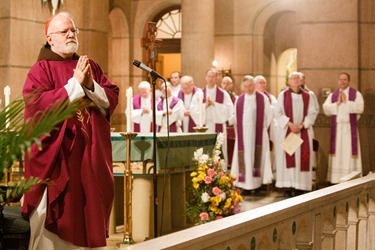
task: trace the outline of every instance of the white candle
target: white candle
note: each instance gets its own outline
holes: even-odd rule
[[[4,89],[5,102],[5,106],[8,106],[10,102],[10,87],[7,85]]]
[[[7,85],[4,89],[5,103],[5,107],[7,107],[9,105],[10,101],[10,87]],[[9,128],[10,124],[10,122],[9,117],[6,121],[6,128]]]
[[[127,115],[126,119],[127,123],[127,132],[131,132],[131,116],[132,104],[132,100],[133,92],[132,87],[130,87],[126,90],[127,104]]]
[[[202,128],[203,126],[203,92],[199,92],[198,94],[199,102],[199,127]]]

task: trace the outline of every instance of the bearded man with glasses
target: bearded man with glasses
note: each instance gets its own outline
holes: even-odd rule
[[[51,180],[53,184],[49,186],[40,185],[24,196],[23,215],[29,217],[31,233],[29,249],[68,249],[105,247],[108,234],[108,227],[114,192],[114,187],[112,169],[112,155],[110,135],[110,117],[118,103],[119,88],[108,80],[99,65],[87,57],[77,55],[78,43],[77,35],[80,31],[76,27],[69,13],[61,12],[50,18],[46,23],[45,30],[47,42],[41,50],[37,61],[29,71],[23,90],[24,98],[31,94],[33,98],[26,98],[25,120],[46,109],[54,103],[67,100],[71,102],[82,100],[89,100],[92,104],[76,113],[76,115],[66,120],[55,130],[51,132],[50,136],[41,138],[42,151],[37,145],[33,145],[30,152],[25,155],[25,178],[32,176]]]

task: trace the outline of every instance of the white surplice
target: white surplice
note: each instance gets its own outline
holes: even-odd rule
[[[222,148],[226,165],[228,165],[227,147],[226,132],[226,123],[234,114],[234,106],[232,101],[228,93],[224,90],[220,88],[224,95],[223,103],[216,102],[216,91],[217,85],[213,88],[206,87],[206,101],[210,97],[215,103],[207,108],[205,103],[203,103],[203,112],[202,114],[203,124],[208,128],[207,133],[213,133],[218,132],[214,129],[216,124],[222,124],[223,128],[224,142]],[[192,100],[190,112],[191,112],[191,116],[195,123],[199,125],[199,95],[194,95]]]
[[[244,158],[246,173],[245,182],[238,182],[239,170],[238,147],[237,120],[237,116],[235,111],[235,120],[236,138],[231,169],[231,174],[237,177],[234,183],[235,186],[243,189],[250,190],[259,188],[263,184],[268,184],[272,183],[272,174],[269,141],[268,130],[273,118],[268,97],[263,94],[265,103],[264,108],[264,116],[262,136],[261,177],[253,177],[254,157],[255,147],[256,127],[257,109],[255,92],[251,95],[245,94],[242,126],[243,130],[244,154]],[[235,110],[237,109],[237,99],[235,103]]]
[[[171,85],[172,95],[172,96],[177,97],[178,97],[178,95],[181,89],[181,85],[179,84],[176,86]]]
[[[183,117],[184,107],[182,100],[178,99],[178,101],[173,108],[170,108],[171,103],[173,98],[175,98],[172,96],[168,98],[168,103],[169,111],[172,111],[172,114],[169,115],[169,126],[174,123],[176,123],[177,128],[177,132],[182,132],[181,127]],[[163,110],[160,110],[156,111],[156,125],[161,126],[160,132],[167,132],[167,115],[163,115],[163,112],[167,110],[166,105],[166,100],[164,97],[163,102]]]
[[[356,99],[353,101],[349,101],[349,88],[347,88],[342,92],[346,95],[347,101],[338,105],[336,103],[332,103],[332,92],[328,97],[324,103],[323,106],[324,113],[328,116],[337,115],[336,120],[337,124],[336,129],[336,150],[335,155],[330,155],[329,159],[327,179],[332,183],[338,183],[341,177],[349,174],[354,171],[362,172],[362,165],[361,156],[359,135],[357,130],[358,146],[358,158],[352,158],[352,140],[351,135],[350,114],[352,113],[357,114],[357,121],[364,109],[364,103],[362,95],[358,90],[356,93]]]
[[[182,100],[184,104],[184,111],[189,110],[190,110],[191,98],[192,100],[193,93],[189,93],[191,94],[184,94],[184,100]],[[183,120],[183,132],[188,133],[189,125],[189,118],[191,117],[184,115]]]
[[[292,168],[286,168],[286,160],[285,151],[280,148],[280,145],[285,139],[288,128],[288,123],[290,118],[285,115],[284,104],[284,92],[290,90],[288,89],[281,92],[278,99],[278,102],[275,109],[275,118],[277,122],[277,128],[275,136],[277,150],[276,151],[276,187],[281,188],[293,188],[301,190],[306,190],[308,191],[312,189],[312,167],[315,161],[312,153],[313,125],[318,114],[316,108],[313,98],[310,94],[308,109],[306,117],[303,117],[303,108],[304,106],[302,96],[301,94],[292,93],[293,119],[295,124],[300,124],[303,120],[303,125],[307,130],[309,139],[310,157],[309,171],[301,171],[301,152],[300,147],[296,150],[295,155],[296,167]],[[297,136],[302,136],[299,132]]]
[[[148,96],[150,97],[146,98],[141,97],[141,109],[135,109],[134,106],[131,112],[132,130],[133,132],[134,130],[134,124],[136,123],[140,125],[140,133],[147,133],[151,132],[152,116],[152,110],[151,95]],[[142,108],[146,108],[151,112],[142,114]]]

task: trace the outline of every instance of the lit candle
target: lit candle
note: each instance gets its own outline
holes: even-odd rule
[[[7,85],[4,89],[5,103],[5,107],[7,107],[9,105],[10,101],[10,87]],[[6,128],[9,128],[10,124],[10,122],[9,117],[6,121]]]
[[[198,94],[199,102],[199,127],[202,128],[203,126],[203,92],[199,92]]]
[[[131,132],[131,116],[132,104],[132,100],[133,92],[132,87],[130,87],[126,90],[127,104],[127,118],[126,116],[127,124],[127,132]]]

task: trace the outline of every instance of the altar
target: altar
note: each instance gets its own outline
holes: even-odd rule
[[[163,133],[158,133],[156,140],[156,162],[153,158],[154,141],[152,133],[147,134],[139,134],[132,140],[131,149],[131,162],[133,174],[133,196],[132,200],[133,226],[133,239],[137,242],[142,241],[148,238],[153,238],[154,211],[153,192],[153,169],[155,161],[157,176],[156,174],[158,197],[158,233],[166,234],[180,230],[187,227],[187,220],[185,214],[185,206],[187,198],[187,191],[190,187],[191,182],[190,173],[195,167],[193,159],[195,149],[203,148],[204,153],[211,154],[216,141],[216,133],[172,133],[168,136]],[[116,225],[123,225],[123,196],[124,189],[123,184],[124,168],[126,160],[126,140],[118,133],[111,133],[113,159],[115,182],[115,199],[111,222],[112,234]]]

